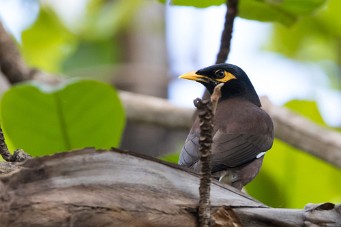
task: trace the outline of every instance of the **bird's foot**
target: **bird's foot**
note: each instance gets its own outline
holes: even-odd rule
[[[227,170],[223,170],[225,171],[220,171],[216,173],[214,173],[214,176],[218,178],[220,183],[221,182],[225,184],[232,185],[233,185],[234,182],[238,181],[238,178],[239,180],[237,173],[235,171]]]

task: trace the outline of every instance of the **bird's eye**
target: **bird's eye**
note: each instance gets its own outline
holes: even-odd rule
[[[221,79],[225,77],[225,74],[223,70],[217,70],[215,73],[217,79]]]

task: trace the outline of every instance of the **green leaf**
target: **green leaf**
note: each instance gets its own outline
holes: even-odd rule
[[[36,67],[43,70],[53,72],[58,72],[60,68],[60,65],[64,58],[71,53],[76,46],[76,42],[75,38],[63,25],[52,11],[46,8],[42,8],[38,18],[34,25],[22,33],[22,44],[21,51],[26,62],[31,66]]]
[[[58,86],[50,87],[46,85],[34,83],[27,83],[19,85],[13,87],[4,94],[1,103],[1,120],[3,129],[5,134],[13,144],[16,149],[21,148],[33,156],[50,154],[73,149],[86,147],[107,148],[118,146],[125,123],[124,111],[116,92],[111,86],[97,81],[83,80],[70,81]]]
[[[276,5],[269,4],[261,1],[253,0],[242,0],[240,1],[239,10],[239,16],[246,19],[255,20],[265,22],[273,22],[271,21],[279,22],[283,24],[288,26],[293,24],[296,21],[297,17],[293,14],[282,9],[280,6]]]
[[[326,0],[279,0],[281,1],[275,0],[259,0],[257,1],[263,2],[267,4],[272,7],[276,8],[277,7],[282,10],[292,14],[295,15],[299,16],[308,15],[312,13],[326,2]]]
[[[274,21],[279,22],[287,26],[289,26],[295,23],[299,17],[309,15],[321,7],[327,0],[284,0],[280,1],[276,0],[241,0],[239,8],[239,16],[243,18],[248,19],[256,20],[266,22],[270,22]]]

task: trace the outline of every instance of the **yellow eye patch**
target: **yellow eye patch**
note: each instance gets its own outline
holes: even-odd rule
[[[219,79],[217,77],[216,81],[223,83],[227,82],[233,79],[236,79],[236,77],[231,73],[224,71],[224,77]]]

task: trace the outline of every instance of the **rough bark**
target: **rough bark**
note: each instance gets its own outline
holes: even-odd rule
[[[194,104],[198,110],[198,115],[200,123],[200,135],[199,142],[200,162],[202,163],[200,172],[201,174],[199,190],[199,195],[200,195],[198,212],[199,218],[199,227],[206,227],[210,226],[211,213],[210,200],[210,194],[211,172],[211,153],[212,141],[213,123],[213,119],[214,115],[212,109],[212,103],[208,100],[204,101],[198,98],[194,102]]]
[[[110,151],[97,151],[91,148],[82,150],[27,160],[22,164],[16,164],[17,169],[9,173],[0,175],[0,226],[6,227],[33,226],[179,226],[197,226],[198,191],[199,181],[198,175],[178,166],[165,163],[155,159],[118,150]],[[274,226],[311,226],[323,223],[327,220],[330,226],[340,226],[340,207],[329,203],[321,205],[311,205],[304,210],[280,209],[268,207],[245,194],[231,187],[222,184],[212,179],[211,188],[211,202],[213,209],[212,216],[213,226],[239,226],[238,221],[243,226],[261,227]]]

